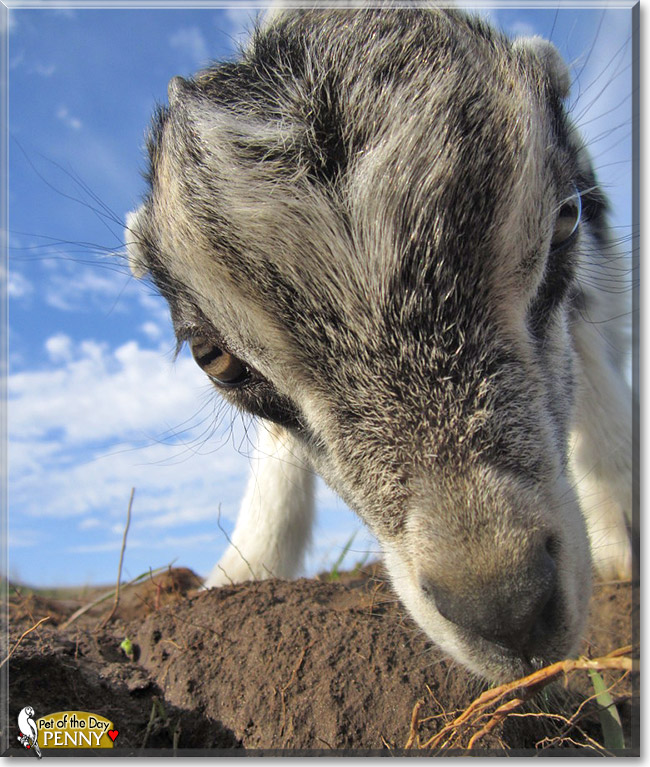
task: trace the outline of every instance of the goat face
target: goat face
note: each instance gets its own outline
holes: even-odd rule
[[[590,560],[585,524],[567,472],[567,447],[574,400],[576,359],[570,333],[575,295],[576,248],[591,244],[590,227],[602,217],[603,203],[584,154],[562,108],[569,76],[553,47],[538,40],[513,43],[477,20],[450,10],[299,12],[279,16],[257,32],[240,60],[169,83],[169,107],[159,109],[149,137],[150,189],[140,210],[129,218],[130,257],[136,273],[148,272],[169,303],[178,339],[187,340],[222,394],[238,407],[282,426],[299,442],[312,465],[372,529],[381,544],[394,587],[418,623],[434,641],[475,672],[498,681],[573,652],[582,629],[590,591]]]

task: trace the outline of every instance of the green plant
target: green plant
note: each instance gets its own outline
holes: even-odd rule
[[[355,530],[346,543],[342,551],[333,566],[329,574],[328,579],[330,582],[340,580],[340,574],[339,569],[353,542],[357,534],[357,530]]]
[[[588,669],[588,671],[595,694],[595,698],[600,707],[598,714],[603,734],[603,744],[607,750],[624,749],[625,745],[622,727],[620,718],[614,702],[602,677],[595,669]]]

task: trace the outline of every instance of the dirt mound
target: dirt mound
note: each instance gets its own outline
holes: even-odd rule
[[[114,617],[102,628],[112,603],[106,600],[66,625],[79,606],[79,601],[14,593],[10,603],[11,627],[10,647],[43,616],[51,618],[23,637],[10,659],[10,746],[17,741],[16,717],[21,708],[31,704],[38,717],[55,711],[80,710],[95,712],[113,721],[120,734],[115,753],[142,753],[142,749],[218,749],[309,750],[350,749],[377,752],[424,744],[454,720],[486,687],[432,646],[402,610],[376,567],[329,582],[325,580],[269,581],[198,592],[196,575],[187,570],[172,570],[124,592]],[[553,709],[557,716],[508,717],[479,739],[477,749],[529,749],[578,743],[596,748],[602,732],[594,701],[583,705],[578,730],[568,731],[566,721],[594,691],[586,673],[572,675],[569,688],[559,685],[528,705],[532,713]],[[632,642],[632,589],[626,584],[597,587],[592,610],[592,628],[586,649],[592,658]],[[633,675],[614,672],[602,674],[617,701],[628,746],[636,741]]]

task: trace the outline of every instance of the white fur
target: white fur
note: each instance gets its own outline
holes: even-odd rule
[[[579,386],[575,429],[571,457],[573,476],[588,527],[594,565],[601,579],[630,578],[632,574],[630,536],[632,501],[632,449],[631,438],[632,402],[631,393],[622,373],[610,362],[612,338],[607,332],[607,327],[596,320],[589,323],[580,323],[573,335],[578,350],[581,373],[578,377]]]
[[[516,49],[527,50],[538,59],[551,75],[555,85],[564,99],[569,94],[571,81],[570,73],[568,68],[555,45],[549,41],[539,36],[528,37],[520,38],[514,41],[513,46]]]
[[[148,270],[145,259],[143,258],[137,238],[134,234],[138,229],[138,217],[140,210],[129,212],[126,217],[125,240],[129,266],[133,276],[137,279],[141,279],[147,274]]]
[[[289,579],[297,575],[302,565],[304,553],[310,543],[314,509],[314,475],[300,458],[301,449],[284,429],[262,421],[259,426],[259,441],[256,454],[252,461],[252,472],[241,506],[236,526],[227,551],[213,569],[205,584],[208,588],[232,583],[276,577]]]

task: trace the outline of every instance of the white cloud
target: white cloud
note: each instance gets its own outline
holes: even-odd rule
[[[188,565],[207,570],[228,544],[217,520],[231,530],[248,477],[253,434],[249,424],[222,405],[191,358],[182,356],[173,367],[158,351],[146,350],[133,341],[114,349],[92,340],[75,344],[66,334],[51,335],[45,345],[52,362],[42,370],[18,373],[9,376],[9,491],[12,527],[37,518],[42,537],[55,536],[61,525],[67,525],[66,550],[77,554],[119,551],[130,488],[136,488],[127,549],[165,551],[163,559],[173,559],[180,551]],[[307,571],[312,573],[332,567],[355,528],[360,530],[344,562],[353,566],[366,550],[376,551],[377,545],[346,506],[321,482],[318,487],[319,525],[313,538],[316,542],[308,558]]]
[[[231,531],[250,470],[249,459],[254,433],[249,424],[223,405],[188,354],[172,365],[159,351],[144,349],[133,340],[115,349],[91,339],[77,343],[61,332],[44,342],[51,361],[43,368],[9,376],[9,474],[10,522],[18,553],[26,544],[16,528],[37,527],[44,548],[65,529],[64,550],[79,557],[119,551],[130,490],[136,488],[127,546],[131,563],[170,561],[176,557],[205,574],[228,545],[219,522]],[[317,485],[318,524],[305,570],[311,574],[331,568],[354,530],[359,530],[343,565],[352,566],[368,552],[377,553],[377,543],[336,495],[321,482]],[[93,568],[94,578],[106,579],[106,570]],[[19,553],[14,558],[20,567],[27,567]],[[159,552],[149,559],[148,550]]]
[[[231,424],[245,443],[240,421],[218,405],[202,373],[191,360],[181,358],[174,367],[157,351],[145,350],[132,341],[114,350],[92,340],[75,345],[70,338],[60,333],[48,339],[45,346],[55,364],[42,370],[17,373],[9,376],[8,389],[11,494],[13,506],[32,516],[92,516],[109,508],[111,519],[122,518],[131,486],[137,486],[138,519],[157,517],[156,528],[182,524],[184,518],[194,522],[216,518],[217,508],[222,502],[225,517],[234,515],[249,463],[244,455],[217,453],[220,443],[228,441]]]
[[[40,545],[32,530],[25,532],[13,532],[8,535],[7,545],[10,549],[23,548],[33,548]],[[12,580],[20,580],[16,578],[12,578]]]
[[[8,275],[7,284],[7,293],[10,298],[22,298],[29,295],[33,292],[33,285],[22,275],[14,270],[10,270]]]
[[[180,29],[169,38],[170,45],[174,48],[180,51],[191,60],[193,65],[200,66],[204,65],[209,61],[210,57],[207,44],[203,35],[197,27],[186,27]]]
[[[142,437],[155,431],[156,425],[166,420],[172,426],[177,420],[177,413],[195,409],[198,391],[207,389],[205,378],[191,361],[181,359],[174,370],[160,352],[140,348],[136,342],[130,342],[111,352],[106,345],[84,340],[74,350],[67,346],[67,351],[74,356],[66,360],[65,365],[49,369],[16,373],[9,378],[10,421],[12,430],[23,437],[44,438],[53,430],[61,430],[70,444],[131,436]],[[62,352],[63,340],[55,337],[48,342],[50,353]]]
[[[159,340],[162,336],[164,332],[162,328],[154,322],[148,321],[140,326],[140,330],[149,338],[154,341]]]
[[[167,536],[154,539],[128,537],[128,550],[143,549],[149,550],[174,548],[174,550],[193,549],[217,542],[217,535],[207,536],[203,534]],[[121,547],[123,530],[119,529],[120,536],[111,541],[76,545],[69,547],[70,553],[87,553],[113,551],[119,551]]]
[[[48,280],[43,299],[49,306],[64,311],[88,310],[89,306],[94,306],[105,311],[124,311],[131,300],[136,300],[143,289],[136,282],[121,261],[116,259],[114,266],[103,268],[100,264],[84,267],[77,261],[72,259],[68,261],[55,261],[56,268]]]
[[[171,322],[168,304],[158,293],[154,293],[141,284],[139,286],[137,299],[140,305],[145,311],[150,320],[156,324],[162,329],[165,334],[171,332]]]
[[[45,343],[45,348],[51,361],[56,362],[72,360],[72,339],[68,336],[61,333],[47,339]]]
[[[100,527],[101,523],[99,519],[93,517],[87,518],[81,520],[78,525],[78,530],[85,530],[94,529]]]
[[[82,122],[76,117],[70,114],[68,108],[62,104],[57,111],[56,116],[59,120],[63,122],[66,126],[76,131],[80,130],[83,126]]]
[[[67,550],[70,554],[95,553],[114,551],[119,551],[121,547],[121,541],[116,539],[114,540],[95,543],[74,545],[69,546]]]

